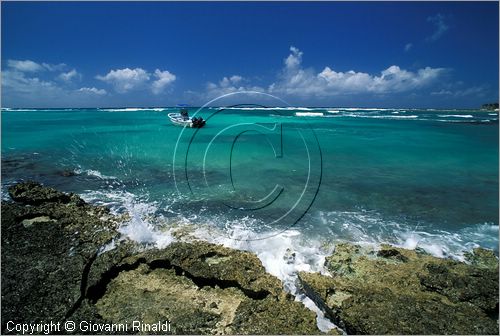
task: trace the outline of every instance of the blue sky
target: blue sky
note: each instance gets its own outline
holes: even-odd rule
[[[11,107],[171,106],[181,102],[200,105],[219,95],[240,90],[255,90],[275,95],[294,105],[307,106],[444,107],[477,107],[484,103],[498,100],[499,47],[498,42],[498,2],[338,2],[208,3],[130,2],[44,3],[2,2],[2,106]]]

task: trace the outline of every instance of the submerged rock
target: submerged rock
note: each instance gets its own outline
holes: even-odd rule
[[[326,258],[325,264],[332,276],[301,272],[298,278],[305,293],[323,309],[328,317],[341,326],[350,334],[498,334],[498,258],[494,264],[491,259],[480,267],[446,259],[441,259],[412,251],[385,245],[378,251],[368,248],[350,244],[339,244],[332,256]],[[480,250],[481,254],[490,254]]]
[[[79,175],[73,170],[66,169],[64,170],[58,171],[56,172],[58,176],[59,175],[65,177],[70,177]]]

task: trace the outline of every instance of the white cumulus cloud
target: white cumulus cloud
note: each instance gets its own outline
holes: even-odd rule
[[[248,85],[244,85],[245,80],[242,76],[236,75],[228,77],[223,77],[218,83],[208,82],[206,86],[207,90],[207,98],[213,98],[218,97],[222,95],[235,92],[248,91],[253,91],[264,92],[265,90],[264,88],[257,86]]]
[[[285,64],[288,69],[293,69],[300,65],[302,61],[302,57],[303,53],[297,48],[291,45],[290,49],[291,53],[285,60]]]
[[[377,94],[393,93],[414,90],[430,85],[436,82],[446,70],[442,68],[434,68],[428,67],[420,69],[414,72],[402,69],[398,65],[393,65],[383,70],[377,75],[352,70],[344,72],[334,70],[328,66],[318,73],[311,69],[304,69],[301,64],[303,52],[294,47],[290,47],[291,53],[284,61],[285,66],[278,81],[269,86],[269,91],[271,92],[305,97],[309,96],[326,97],[331,95],[368,93]]]
[[[106,94],[106,91],[93,88],[83,88],[76,90],[69,89],[65,86],[60,85],[60,82],[42,79],[33,73],[9,69],[2,72],[2,102],[7,106],[16,106],[20,107],[33,106],[59,107],[60,106],[73,106],[97,104],[98,99]]]
[[[47,70],[50,71],[63,71],[67,64],[62,63],[54,65],[55,64],[44,63],[40,64],[31,60],[8,60],[7,65],[9,69],[24,72],[38,72]]]
[[[134,69],[126,68],[122,69],[112,70],[104,76],[98,75],[96,78],[109,84],[113,86],[115,90],[119,93],[124,93],[131,90],[141,87],[150,79],[150,75],[142,68],[136,68]]]
[[[29,60],[8,60],[7,63],[8,67],[15,70],[23,72],[36,72],[44,70],[43,66],[33,61]]]
[[[99,95],[103,95],[107,94],[106,90],[102,89],[98,89],[94,87],[83,87],[77,90],[78,92],[94,94]]]
[[[60,92],[60,88],[54,83],[50,81],[46,81],[41,79],[37,77],[31,77],[24,72],[13,70],[7,70],[2,73],[2,88],[4,91],[11,92],[18,94],[29,94],[41,92],[51,93],[55,93]]]
[[[48,70],[51,71],[62,71],[66,68],[66,64],[64,63],[54,64],[42,63],[42,66]]]
[[[152,82],[152,92],[155,94],[159,94],[170,84],[175,81],[176,77],[176,76],[168,71],[162,71],[158,69],[156,69],[154,73],[154,76],[158,79]]]
[[[79,73],[74,69],[68,72],[64,72],[59,75],[58,78],[59,79],[65,82],[71,82],[72,80],[81,78],[81,74]]]

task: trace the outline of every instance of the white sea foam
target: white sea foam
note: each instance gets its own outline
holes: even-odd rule
[[[169,108],[137,108],[130,107],[126,108],[99,108],[98,110],[102,111],[111,112],[129,112],[148,111],[155,111],[159,112],[169,110]]]
[[[124,237],[141,244],[149,244],[159,248],[163,248],[167,246],[175,240],[171,229],[163,230],[159,230],[158,223],[162,221],[162,217],[157,217],[158,209],[156,202],[145,202],[137,199],[135,195],[131,193],[123,191],[111,191],[107,192],[97,191],[89,191],[81,195],[84,200],[91,203],[108,206],[115,215],[126,213],[130,219],[123,223],[118,230]],[[115,247],[114,243],[108,250]]]
[[[299,117],[322,117],[324,114],[321,112],[296,112],[295,115]]]
[[[406,115],[402,116],[398,115],[371,115],[360,113],[351,113],[343,115],[349,117],[361,118],[365,118],[382,119],[416,119],[419,117],[416,115]]]
[[[399,242],[395,245],[410,249],[421,248],[432,255],[441,258],[448,257],[452,257],[457,260],[464,261],[464,253],[480,246],[492,249],[495,249],[498,245],[498,236],[499,230],[498,226],[490,223],[485,223],[464,228],[456,232],[450,232],[442,230],[438,230],[432,233],[417,230],[413,231],[401,232],[399,236]]]
[[[444,115],[440,115],[442,114],[438,115],[438,117],[447,118],[447,117],[464,118],[473,118],[473,115],[464,115],[458,114]]]
[[[369,108],[355,107],[353,108],[339,108],[339,110],[348,111],[382,111],[390,111],[394,109],[384,108]]]
[[[105,179],[118,179],[114,176],[111,176],[105,175],[98,171],[99,170],[86,169],[88,170],[83,170],[80,168],[78,168],[73,171],[77,174],[85,174],[89,176],[93,176],[104,180]]]
[[[28,112],[36,110],[34,109],[30,109],[14,108],[3,108],[0,110],[4,111],[21,112]]]
[[[342,112],[339,110],[327,110],[328,113],[332,113],[336,114]]]
[[[441,230],[425,231],[417,225],[413,226],[407,223],[385,219],[377,213],[365,211],[347,212],[320,212],[316,215],[317,220],[330,228],[330,235],[338,239],[365,244],[376,245],[387,243],[409,249],[420,248],[437,257],[451,257],[462,261],[464,253],[480,246],[497,250],[499,226],[491,223],[475,224],[461,229],[455,232]]]
[[[437,121],[451,123],[470,123],[475,122],[488,123],[492,121],[489,119],[483,119],[476,121],[463,120],[459,120],[441,119],[437,119]]]
[[[297,286],[297,274],[302,271],[309,272],[317,272],[328,274],[324,269],[325,257],[332,253],[333,245],[328,248],[321,244],[319,240],[306,240],[298,230],[288,230],[284,232],[273,232],[257,233],[246,226],[235,224],[231,229],[228,235],[224,234],[213,235],[214,231],[208,231],[203,226],[194,233],[198,238],[239,250],[249,251],[257,255],[267,272],[275,276],[282,281],[284,289],[295,296],[295,300],[302,303],[317,314],[317,324],[319,329],[324,332],[336,327],[331,321],[326,318],[321,310],[313,301],[303,294]]]
[[[254,107],[243,106],[239,107],[235,106],[236,107],[227,107],[213,108],[215,109],[219,109],[240,110],[262,110],[266,111],[273,110],[282,110],[289,111],[302,110],[307,111],[322,110],[324,109],[319,108],[299,107],[268,107],[252,106]]]

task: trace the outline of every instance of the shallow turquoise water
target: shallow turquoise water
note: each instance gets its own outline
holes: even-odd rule
[[[173,126],[165,115],[175,109],[128,109],[2,110],[2,191],[5,198],[5,187],[19,180],[34,179],[61,189],[82,194],[90,201],[107,204],[118,209],[138,209],[129,203],[154,205],[153,215],[171,219],[183,218],[193,224],[216,226],[224,232],[231,231],[236,222],[255,232],[280,232],[291,227],[307,237],[351,241],[388,242],[414,247],[418,245],[447,255],[479,245],[498,249],[498,114],[486,111],[401,110],[381,109],[254,109],[248,108],[223,110],[204,108],[199,114],[208,119],[207,126],[197,131]],[[261,200],[277,186],[270,198]],[[64,176],[67,171],[75,172],[75,176]],[[274,125],[283,132],[270,131]]]

